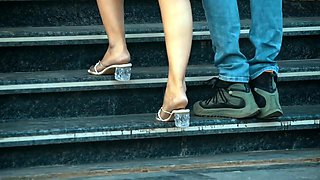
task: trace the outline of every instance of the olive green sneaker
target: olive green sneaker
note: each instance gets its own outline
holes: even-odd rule
[[[213,93],[212,97],[206,100],[196,102],[193,107],[193,111],[195,115],[202,116],[216,117],[239,118],[246,118],[254,116],[259,113],[259,109],[256,103],[252,94],[248,83],[239,83],[222,81],[215,77],[215,82],[213,86]]]
[[[283,113],[279,100],[279,95],[276,84],[277,80],[277,76],[273,73],[265,72],[253,80],[250,81],[250,86],[251,86],[254,97],[257,104],[260,109],[260,114],[257,115],[257,118],[266,119],[271,119],[276,118],[283,115]]]

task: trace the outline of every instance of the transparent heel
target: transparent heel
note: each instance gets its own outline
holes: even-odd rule
[[[175,122],[175,126],[180,128],[184,128],[189,127],[190,123],[190,110],[188,109],[184,109],[174,110],[171,112],[169,112],[165,110],[161,107],[156,115],[156,119],[159,121],[166,122],[173,121]],[[163,119],[160,114],[161,114],[161,111],[169,115],[166,119]]]
[[[131,70],[132,64],[130,63],[122,64],[118,64],[107,66],[102,65],[101,61],[100,61],[94,66],[90,67],[90,69],[88,69],[88,73],[94,75],[102,75],[107,74],[105,75],[110,75],[114,74],[115,75],[115,79],[119,81],[129,81],[131,77]],[[99,71],[98,72],[98,67],[102,67],[104,68]]]
[[[131,77],[131,66],[126,66],[128,67],[116,67],[115,72],[115,79],[119,81],[129,81]]]
[[[175,110],[171,112],[174,114],[174,118],[175,126],[177,127],[184,128],[189,127],[190,123],[190,112],[187,108],[186,110]]]

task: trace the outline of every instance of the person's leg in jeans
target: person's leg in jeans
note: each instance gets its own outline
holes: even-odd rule
[[[214,64],[218,67],[219,71],[219,79],[230,82],[240,82],[247,83],[250,77],[249,72],[249,65],[247,62],[246,58],[240,51],[239,45],[240,27],[240,17],[239,17],[237,1],[235,0],[231,0],[227,1],[223,0],[203,0],[203,4],[212,40],[213,46],[215,53],[215,57]]]
[[[251,80],[250,84],[256,101],[259,107],[261,112],[258,116],[260,118],[274,118],[282,115],[278,92],[276,86],[276,77],[278,73],[278,67],[275,59],[279,52],[281,47],[282,37],[283,33],[282,30],[283,26],[282,9],[282,0],[274,0],[270,1],[262,0],[251,0],[251,19],[252,21],[250,33],[250,39],[256,49],[254,58],[249,61],[250,67],[250,74]]]
[[[193,109],[194,113],[201,116],[214,116],[238,118],[243,118],[252,116],[258,113],[258,109],[248,84],[250,78],[249,69],[249,65],[245,56],[240,51],[239,45],[240,27],[240,21],[238,9],[237,0],[203,0],[203,4],[205,11],[208,24],[212,39],[213,47],[215,54],[215,64],[218,68],[219,72],[219,79],[217,79],[213,90],[213,96],[206,100],[196,102]]]

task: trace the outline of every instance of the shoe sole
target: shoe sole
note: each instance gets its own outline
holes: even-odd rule
[[[277,111],[273,112],[269,114],[269,113],[265,116],[257,116],[257,118],[264,119],[274,119],[279,117],[283,115],[282,111]]]
[[[250,114],[246,114],[241,116],[234,116],[235,111],[239,111],[240,112],[244,110],[238,109],[231,109],[233,110],[227,109],[231,112],[230,113],[226,115],[227,114],[223,115],[218,115],[217,112],[208,112],[200,113],[202,114],[196,113],[195,112],[193,113],[197,116],[204,117],[208,117],[223,118],[227,118],[240,119],[244,119],[253,117],[259,114],[260,112],[258,108],[255,112],[254,112]],[[226,112],[227,111],[220,108],[218,110],[220,111],[221,110]]]
[[[270,93],[266,91],[262,90],[258,88],[255,88],[254,91],[264,98],[266,101],[267,102],[265,107],[261,108],[260,109],[260,114],[257,115],[257,118],[262,119],[273,119],[282,116],[283,114],[279,100],[279,95],[277,89],[274,93]]]
[[[260,112],[258,107],[255,102],[252,94],[244,93],[240,92],[236,92],[235,91],[234,96],[238,97],[242,97],[245,101],[246,106],[245,107],[240,109],[222,108],[215,108],[207,109],[203,108],[200,104],[200,101],[196,102],[193,107],[193,111],[195,115],[203,117],[215,117],[232,118],[241,119],[245,118],[249,118],[255,116]]]
[[[92,75],[110,75],[115,73],[115,69],[118,68],[125,68],[132,67],[132,64],[130,63],[125,63],[127,64],[111,65],[109,66],[104,68],[104,69],[98,72],[91,71],[89,68],[87,72]]]

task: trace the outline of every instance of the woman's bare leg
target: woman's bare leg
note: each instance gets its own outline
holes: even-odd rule
[[[125,38],[124,19],[124,0],[97,0],[98,8],[105,28],[108,36],[109,45],[107,50],[101,62],[103,66],[108,66],[112,64],[119,64],[128,63],[130,60],[130,55],[128,51]],[[104,68],[101,66],[97,66],[97,70],[100,71]]]
[[[170,112],[175,109],[182,109],[186,107],[188,103],[188,100],[186,94],[185,75],[191,49],[192,37],[192,24],[193,26],[191,8],[189,0],[159,0],[166,41],[166,47],[168,56],[169,66],[169,70],[167,86],[163,102],[163,109]],[[162,112],[161,115],[162,118],[167,118],[169,115]]]

